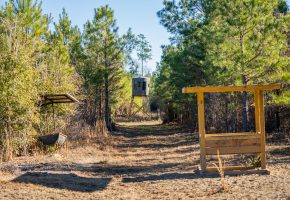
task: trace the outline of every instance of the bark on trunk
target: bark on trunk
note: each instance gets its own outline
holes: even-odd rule
[[[247,132],[248,130],[248,115],[247,96],[247,92],[244,91],[242,94],[242,127],[243,131]],[[241,64],[242,70],[242,79],[243,85],[247,85],[247,81],[246,77],[244,73],[245,73],[245,63],[243,59],[244,57],[245,52],[244,45],[244,32],[241,32],[240,37],[240,42],[241,54],[242,60]]]
[[[105,81],[105,120],[107,129],[110,131],[112,130],[111,127],[110,110],[109,99],[110,101],[109,94],[109,85],[108,74],[106,74]]]
[[[9,116],[8,122],[6,122],[4,133],[5,133],[4,141],[3,156],[3,161],[5,162],[11,160],[12,160],[12,153],[11,138],[12,138],[11,135],[10,118]]]
[[[98,119],[101,120],[103,119],[102,110],[104,109],[102,108],[103,96],[102,90],[99,86],[99,95],[98,110]]]
[[[168,103],[167,108],[167,114],[165,120],[164,118],[164,123],[169,123],[173,121],[174,120],[175,112],[174,111],[171,103]]]
[[[275,122],[276,126],[277,127],[275,127],[277,131],[280,131],[280,123],[281,125],[280,116],[280,107],[278,106],[276,106],[275,111],[275,118],[276,124]],[[280,96],[278,95],[280,95],[280,91],[276,91],[276,95]]]
[[[242,94],[242,123],[243,131],[246,132],[248,131],[248,113],[247,98],[247,92],[244,91]],[[243,74],[243,85],[247,85],[246,77]]]
[[[225,120],[226,132],[229,132],[228,119],[228,102],[229,104],[228,100],[228,96],[225,96]]]
[[[105,60],[105,66],[106,70],[105,75],[105,120],[106,126],[109,132],[110,131],[112,130],[111,121],[110,105],[110,101],[109,86],[109,71],[108,56],[106,51],[104,52]]]

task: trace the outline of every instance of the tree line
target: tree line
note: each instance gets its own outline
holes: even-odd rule
[[[161,23],[171,35],[171,44],[162,47],[163,51],[161,62],[157,65],[157,69],[154,75],[154,92],[152,101],[159,104],[164,113],[165,122],[176,121],[197,124],[197,113],[196,98],[192,95],[184,95],[180,92],[182,87],[193,86],[222,85],[248,85],[278,83],[284,83],[284,90],[266,94],[266,125],[268,131],[278,130],[282,128],[289,130],[289,107],[290,103],[289,82],[290,59],[289,54],[289,20],[288,7],[285,0],[238,0],[234,1],[220,0],[189,0],[183,1],[163,0],[163,7],[157,14]],[[253,94],[244,92],[242,93],[212,94],[206,94],[206,125],[208,132],[212,128],[219,132],[254,131],[253,114]]]
[[[38,104],[46,94],[70,94],[77,97],[81,103],[77,105],[59,104],[55,105],[55,123],[59,131],[67,126],[71,118],[84,127],[88,127],[93,135],[103,135],[114,128],[112,124],[112,113],[121,106],[129,101],[131,94],[131,77],[138,72],[138,68],[134,67],[136,62],[131,54],[135,50],[142,59],[142,64],[150,58],[151,47],[146,40],[145,36],[141,34],[135,36],[130,29],[124,34],[119,34],[114,12],[109,6],[103,6],[95,9],[93,19],[86,22],[83,30],[72,24],[67,13],[64,9],[60,15],[58,21],[54,23],[51,15],[43,13],[41,1],[33,0],[8,0],[0,9],[0,136],[0,159],[5,161],[11,159],[13,155],[26,155],[38,136],[54,132],[51,106],[42,107]],[[131,74],[125,70],[125,66],[131,66]]]
[[[59,16],[58,21],[54,22],[51,16],[43,12],[41,1],[33,0],[8,0],[0,9],[0,160],[9,160],[14,155],[28,154],[38,136],[55,132],[51,106],[41,107],[39,103],[44,95],[69,93],[81,100],[79,105],[55,104],[55,123],[59,131],[74,123],[80,123],[82,127],[88,127],[92,136],[105,136],[107,132],[114,129],[113,119],[115,111],[130,102],[132,89],[131,82],[132,76],[148,74],[145,63],[152,58],[151,47],[143,34],[135,35],[130,28],[124,35],[119,33],[113,10],[108,5],[95,9],[93,19],[87,21],[82,29],[72,24],[65,9]],[[164,122],[174,121],[197,124],[196,98],[192,95],[182,95],[181,88],[187,86],[265,84],[281,82],[287,86],[281,91],[266,94],[266,117],[268,130],[278,130],[284,127],[289,128],[289,87],[289,54],[288,47],[289,17],[287,3],[283,0],[239,0],[235,1],[217,0],[182,0],[178,1],[164,0],[164,8],[157,13],[161,23],[171,34],[171,44],[162,47],[162,59],[153,75],[151,102],[159,105],[164,114]],[[207,130],[213,127],[219,131],[248,131],[254,129],[252,93],[229,93],[227,94],[210,94],[206,96]]]

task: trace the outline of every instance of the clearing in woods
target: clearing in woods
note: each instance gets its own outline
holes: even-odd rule
[[[0,188],[0,199],[242,199],[290,199],[290,146],[277,146],[273,145],[267,146],[268,159],[267,168],[271,171],[271,175],[254,175],[225,177],[230,191],[225,192],[221,191],[221,183],[219,177],[203,176],[195,172],[199,163],[199,148],[197,134],[191,130],[174,125],[162,125],[158,122],[145,122],[141,123],[121,123],[118,127],[118,131],[113,134],[113,147],[102,151],[93,146],[80,146],[55,155],[16,158],[13,162],[1,165]]]

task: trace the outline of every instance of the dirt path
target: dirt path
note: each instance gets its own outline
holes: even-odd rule
[[[156,122],[141,124],[128,123],[119,125],[119,131],[113,135],[114,146],[112,149],[101,151],[92,146],[79,147],[63,153],[48,156],[28,157],[21,157],[8,164],[1,164],[2,173],[0,173],[0,199],[121,199],[290,199],[290,146],[268,146],[268,168],[272,175],[252,175],[233,177],[226,177],[226,181],[229,187],[229,192],[219,192],[221,183],[219,177],[203,176],[195,172],[199,161],[199,150],[197,134],[189,130],[174,125],[169,126],[161,125]]]

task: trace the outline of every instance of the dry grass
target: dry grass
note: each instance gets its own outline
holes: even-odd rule
[[[20,157],[9,163],[19,168],[12,174],[1,174],[0,193],[0,199],[103,199],[287,199],[290,195],[290,158],[287,154],[287,147],[272,146],[268,148],[268,167],[271,172],[270,176],[253,175],[234,177],[224,177],[224,172],[220,171],[221,176],[212,176],[202,175],[194,172],[199,163],[199,154],[198,135],[191,130],[174,125],[162,125],[158,122],[144,122],[140,123],[126,123],[118,126],[118,131],[111,136],[112,147],[101,151],[98,143],[88,143],[70,144],[66,151],[62,150],[55,154],[30,157]],[[216,167],[223,169],[221,158]],[[223,188],[221,192],[212,193],[217,188]],[[222,159],[231,165],[227,156]],[[230,192],[226,192],[226,184],[230,188]],[[277,151],[274,149],[282,149]]]
[[[219,188],[218,192],[229,192],[230,190],[229,184],[227,182],[225,176],[224,168],[225,166],[225,162],[223,163],[221,158],[220,155],[219,150],[217,150],[218,165],[214,163],[215,166],[220,176],[220,190]]]
[[[0,165],[0,173],[7,174],[13,174],[17,172],[18,168],[16,165],[11,164],[7,163],[8,164],[3,163],[5,164]]]

